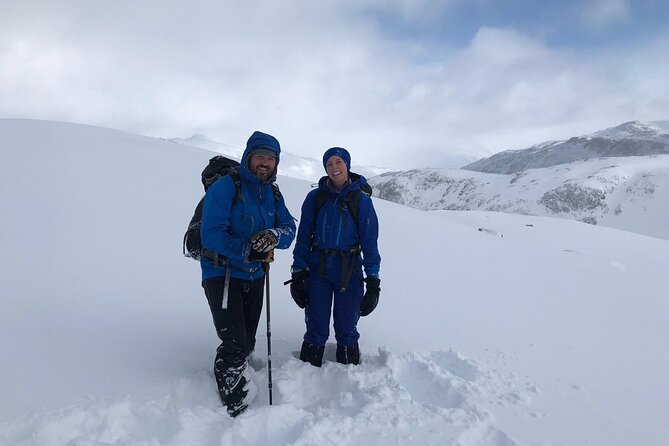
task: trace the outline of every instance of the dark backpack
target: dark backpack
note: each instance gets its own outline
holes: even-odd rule
[[[235,196],[234,201],[243,200],[241,193],[241,181],[238,170],[240,164],[236,161],[225,157],[221,155],[217,155],[209,160],[209,162],[202,172],[201,178],[205,191],[220,178],[226,176],[230,176],[235,184]],[[199,261],[201,256],[202,247],[201,242],[201,225],[204,202],[204,197],[202,197],[197,206],[184,235],[182,250],[185,257],[189,257]],[[274,192],[275,206],[278,202],[281,194],[276,183],[272,183],[272,187]]]

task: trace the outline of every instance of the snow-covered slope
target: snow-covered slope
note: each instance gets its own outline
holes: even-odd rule
[[[0,444],[5,445],[367,445],[456,444],[466,446],[555,445],[666,446],[669,384],[667,266],[669,242],[568,220],[485,212],[424,212],[376,199],[381,226],[382,292],[378,310],[359,322],[363,365],[346,367],[334,362],[334,345],[328,344],[324,368],[316,369],[295,359],[303,331],[303,313],[295,306],[282,282],[289,277],[290,252],[278,252],[271,272],[274,405],[269,408],[267,393],[262,391],[248,412],[233,421],[220,406],[211,370],[217,340],[201,287],[198,264],[181,256],[181,235],[202,192],[198,175],[212,152],[181,147],[165,141],[99,128],[51,122],[0,120],[0,243]],[[280,176],[281,188],[295,216],[311,184]],[[265,390],[267,373],[263,317],[252,377]]]
[[[317,182],[325,174],[322,161],[311,158],[298,156],[287,151],[283,148],[281,153],[280,174],[289,177],[308,180],[312,182]],[[242,157],[244,147],[213,141],[202,135],[195,135],[189,138],[170,138],[169,141],[213,151],[238,160]],[[388,171],[389,169],[374,167],[357,165],[354,158],[353,161],[352,170],[368,178]]]
[[[493,174],[454,169],[422,169],[384,174],[370,179],[375,196],[423,210],[482,210],[567,218],[634,232],[660,238],[669,239],[669,154],[643,157],[626,157],[595,159],[540,169],[532,169],[512,175]]]
[[[631,121],[615,127],[596,132],[591,135],[572,138],[566,141],[555,141],[547,142],[522,150],[512,150],[504,151],[464,166],[463,169],[489,173],[510,174],[529,169],[549,167],[576,161],[604,157],[643,156],[661,154],[669,154],[669,121],[655,121],[646,123]]]

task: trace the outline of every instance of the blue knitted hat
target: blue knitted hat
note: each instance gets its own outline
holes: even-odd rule
[[[339,156],[345,163],[348,171],[350,172],[350,164],[351,160],[349,152],[345,149],[340,147],[332,147],[325,152],[323,156],[323,163],[324,169],[330,157],[335,156]]]

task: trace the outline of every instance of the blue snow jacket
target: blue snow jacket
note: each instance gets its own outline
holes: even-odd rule
[[[295,220],[286,207],[283,196],[276,202],[271,182],[275,182],[280,156],[280,144],[273,136],[256,131],[248,141],[239,169],[241,198],[236,197],[236,189],[233,179],[229,176],[225,176],[216,181],[206,192],[202,216],[201,233],[202,247],[220,253],[228,259],[228,265],[216,268],[211,260],[203,256],[200,261],[203,281],[213,277],[226,275],[226,268],[230,267],[230,277],[248,280],[256,279],[264,275],[261,262],[247,260],[251,250],[250,237],[260,231],[273,228],[279,231],[279,239],[276,248],[285,249],[290,246],[295,236]],[[276,170],[268,181],[262,182],[248,170],[248,156],[253,150],[260,148],[269,149],[276,153]]]
[[[346,197],[349,192],[359,188],[367,182],[363,176],[350,172],[351,183],[340,192],[335,192],[330,189],[327,176],[320,179],[318,188],[309,192],[301,208],[301,215],[295,247],[293,253],[293,272],[307,269],[319,271],[321,257],[317,249],[311,249],[314,245],[322,249],[330,249],[347,251],[360,244],[363,257],[362,265],[367,276],[378,276],[380,267],[380,256],[377,243],[378,235],[378,220],[371,198],[363,193],[359,193],[358,222],[357,226],[350,212],[342,207],[340,201]],[[327,200],[315,216],[317,196],[323,190],[327,195]],[[339,265],[326,265],[326,268],[337,267]],[[326,261],[332,261],[333,257],[328,256]]]

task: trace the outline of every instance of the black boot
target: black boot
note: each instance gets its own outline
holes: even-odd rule
[[[300,353],[300,361],[307,362],[314,366],[318,367],[322,367],[322,360],[324,352],[325,346],[320,347],[310,344],[306,342],[303,342]]]
[[[347,347],[338,344],[337,346],[336,357],[338,363],[345,364],[353,364],[358,365],[360,361],[360,355],[358,343],[355,343],[354,345]]]
[[[258,389],[254,382],[250,378],[247,368],[236,385],[236,386],[229,390],[225,397],[225,403],[228,414],[232,417],[236,417],[246,410],[256,397]]]
[[[218,387],[220,397],[230,416],[235,417],[244,412],[255,398],[257,394],[257,386],[251,381],[247,363],[245,362],[238,366],[230,367],[226,367],[222,360],[218,359],[215,363],[214,371]]]

